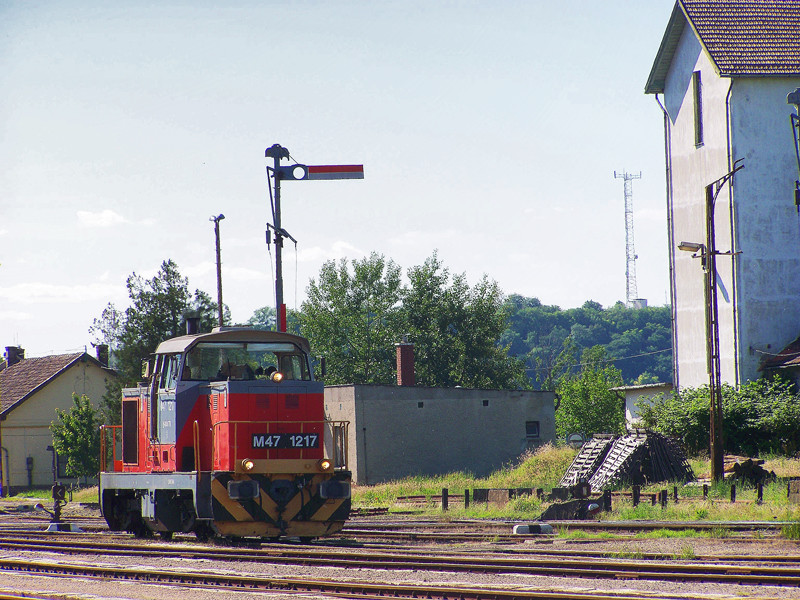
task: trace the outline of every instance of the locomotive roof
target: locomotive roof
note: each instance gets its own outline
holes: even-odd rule
[[[306,353],[310,353],[310,345],[305,338],[292,334],[281,332],[259,330],[245,327],[216,327],[209,333],[186,335],[165,340],[156,349],[156,354],[168,354],[185,352],[199,342],[290,342],[298,346]]]

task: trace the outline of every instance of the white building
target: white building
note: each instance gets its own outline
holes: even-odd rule
[[[790,117],[795,108],[787,103],[787,94],[800,87],[800,0],[677,0],[644,91],[654,95],[664,114],[668,221],[676,388],[708,383],[703,267],[699,258],[677,249],[680,242],[707,243],[706,186],[730,173],[741,158],[744,168],[719,190],[714,210],[716,251],[736,253],[716,257],[722,380],[736,384],[758,377],[760,360],[781,349],[800,335],[800,234],[793,190],[798,171]]]

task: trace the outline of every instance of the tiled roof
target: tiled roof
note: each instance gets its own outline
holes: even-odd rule
[[[680,0],[685,12],[703,44],[711,56],[721,74],[732,76],[755,75],[791,75],[800,74],[800,3],[796,0]]]
[[[678,0],[669,22],[645,88],[646,93],[659,93],[664,91],[664,79],[681,34],[687,21],[710,57],[720,75],[725,77],[778,76],[800,76],[800,0]]]
[[[44,385],[57,375],[71,366],[86,354],[82,352],[69,354],[24,359],[0,372],[0,414]]]

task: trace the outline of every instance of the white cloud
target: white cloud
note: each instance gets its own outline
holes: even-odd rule
[[[33,314],[27,312],[15,311],[0,311],[0,320],[19,321],[26,320],[30,320],[34,318]]]
[[[208,261],[202,262],[195,265],[184,268],[181,273],[183,276],[187,277],[191,280],[196,277],[200,278],[216,272],[216,264]],[[227,272],[223,267],[223,278]]]
[[[453,229],[442,229],[444,230],[413,231],[409,231],[393,237],[389,240],[393,244],[399,246],[417,248],[438,248],[444,240],[451,240],[455,239],[460,235],[464,235]]]
[[[7,234],[8,232],[8,230],[6,229],[0,229],[0,236],[3,236]]]
[[[365,256],[367,254],[362,250],[345,241],[335,241],[327,250],[318,246],[308,248],[304,248],[299,251],[297,258],[298,262],[319,262],[334,259],[346,258],[351,259]],[[287,260],[287,256],[284,252],[284,261]]]
[[[66,303],[81,302],[89,300],[116,298],[120,291],[120,285],[98,283],[67,285],[57,285],[45,283],[22,283],[13,286],[5,287],[0,287],[0,297],[12,302],[29,303]]]
[[[247,268],[241,267],[237,267],[229,270],[230,271],[223,272],[223,283],[226,276],[230,276],[231,279],[237,281],[257,281],[271,278],[268,272]]]
[[[133,224],[148,227],[155,225],[157,220],[151,217],[145,218],[138,221],[132,221],[116,212],[108,208],[98,212],[86,211],[77,211],[76,215],[80,224],[85,227],[94,228],[106,228],[121,224]]]
[[[80,223],[87,227],[92,227],[101,228],[108,227],[122,223],[128,222],[124,217],[109,209],[106,209],[99,212],[79,211],[76,214]]]

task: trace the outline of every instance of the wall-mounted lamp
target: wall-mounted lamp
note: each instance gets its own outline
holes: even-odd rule
[[[682,251],[693,252],[701,252],[704,248],[704,244],[699,243],[687,242],[683,241],[678,244],[678,249]]]

